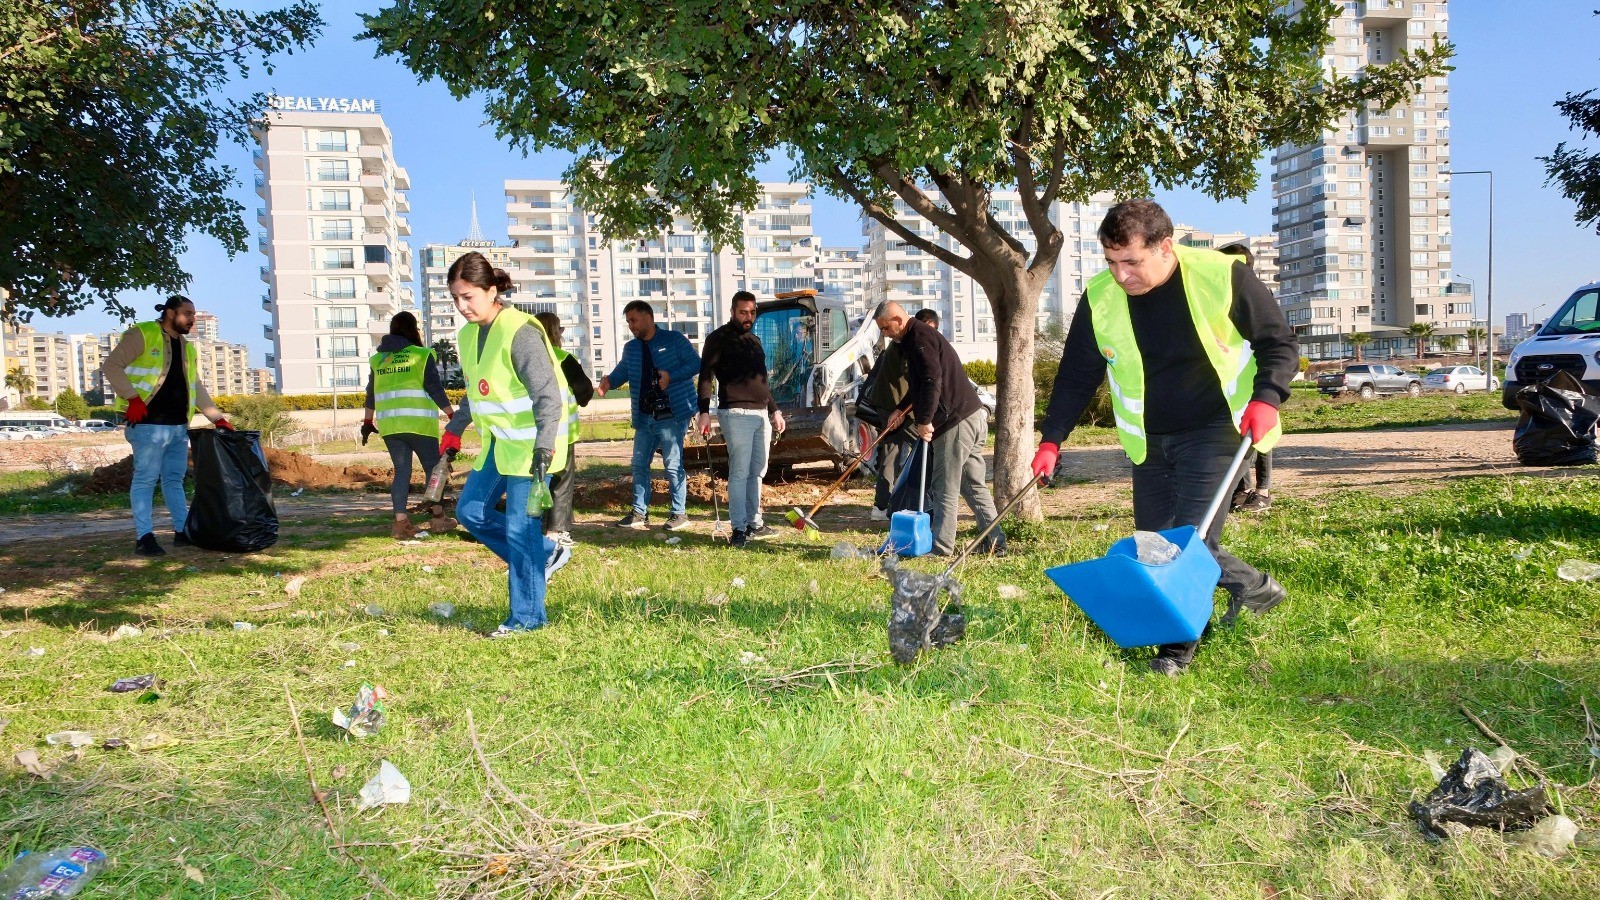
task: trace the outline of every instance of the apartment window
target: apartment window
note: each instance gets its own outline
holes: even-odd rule
[[[601,309],[600,304],[592,304],[591,309],[591,314],[594,316],[599,316],[601,313]]]
[[[334,336],[328,339],[328,356],[332,358],[354,358],[359,356],[361,352],[357,336]],[[334,325],[330,327],[355,327],[353,323],[349,325]]]
[[[1412,264],[1415,266],[1428,266],[1432,264],[1432,253],[1421,252],[1412,254]]]
[[[321,190],[320,196],[319,208],[326,211],[347,211],[351,209],[351,195],[349,190]]]
[[[355,278],[330,278],[323,280],[324,286],[323,296],[328,299],[355,299]]]
[[[328,328],[358,328],[357,311],[356,307],[332,307],[326,310],[327,314],[326,319]]]
[[[321,269],[354,269],[354,253],[353,248],[324,248]]]
[[[317,151],[326,152],[337,151],[341,152],[348,151],[348,137],[347,132],[340,130],[318,130],[313,133],[313,141],[312,148]]]
[[[353,221],[346,219],[331,219],[323,221],[320,230],[320,240],[353,240]]]
[[[350,180],[349,160],[320,160],[317,167],[316,180],[321,181],[335,181],[344,182]]]
[[[598,273],[598,259],[590,258],[588,261],[588,268],[591,273]]]

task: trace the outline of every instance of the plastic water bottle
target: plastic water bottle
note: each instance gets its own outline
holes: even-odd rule
[[[527,516],[536,517],[542,516],[543,512],[553,507],[553,496],[546,479],[535,479],[533,484],[530,488],[527,506]]]
[[[1163,536],[1154,532],[1136,531],[1134,537],[1138,562],[1148,565],[1164,565],[1173,561],[1179,555],[1179,548]]]
[[[23,853],[0,874],[0,898],[7,900],[28,900],[75,896],[95,877],[104,865],[105,854],[95,848],[84,846],[74,846],[54,849],[48,852],[35,854]]]

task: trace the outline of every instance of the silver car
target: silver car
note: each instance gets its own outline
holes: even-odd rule
[[[1486,385],[1487,374],[1477,366],[1463,365],[1438,367],[1429,371],[1423,379],[1422,386],[1425,391],[1451,391],[1460,394],[1470,391],[1482,392],[1500,385],[1498,377],[1493,379],[1491,384]]]

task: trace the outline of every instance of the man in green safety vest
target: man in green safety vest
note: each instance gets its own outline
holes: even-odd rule
[[[199,412],[224,431],[233,428],[213,404],[199,378],[196,344],[186,339],[195,322],[195,306],[187,297],[173,295],[157,308],[159,320],[134,324],[106,358],[101,369],[116,398],[115,409],[125,415],[127,439],[131,445],[134,468],[130,489],[130,502],[136,535],[135,554],[155,557],[165,553],[153,533],[153,494],[158,480],[173,524],[175,546],[190,546],[185,533],[188,508],[183,484],[188,460],[188,430],[191,419]]]
[[[1039,427],[1042,439],[1031,468],[1036,476],[1050,476],[1059,461],[1059,448],[1103,382],[1107,383],[1118,436],[1131,461],[1135,528],[1145,532],[1198,524],[1225,477],[1243,435],[1250,435],[1257,451],[1268,452],[1281,436],[1277,408],[1289,395],[1288,385],[1298,368],[1299,346],[1270,289],[1235,256],[1174,245],[1172,220],[1153,200],[1134,200],[1115,205],[1097,232],[1110,268],[1091,279],[1072,319],[1049,405]],[[1218,546],[1226,511],[1224,506],[1205,537],[1222,570],[1220,584],[1233,596],[1223,623],[1232,622],[1243,609],[1260,616],[1287,597],[1281,584]],[[1192,662],[1198,642],[1160,646],[1150,668],[1160,674],[1176,676]]]

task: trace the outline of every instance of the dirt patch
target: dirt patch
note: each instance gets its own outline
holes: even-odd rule
[[[311,456],[268,447],[265,451],[272,480],[275,485],[292,488],[359,488],[371,484],[388,485],[393,477],[393,469],[361,465],[330,466],[317,462]],[[77,491],[82,494],[126,493],[131,485],[133,461],[131,456],[112,464],[98,467]]]
[[[762,505],[769,507],[810,506],[818,501],[836,476],[802,476],[788,482],[762,485]],[[631,477],[585,479],[574,486],[574,506],[578,509],[611,506],[626,506],[632,503],[633,489]],[[690,502],[708,505],[712,504],[712,480],[704,472],[688,474],[687,490]],[[829,502],[850,502],[852,490],[872,489],[869,481],[853,480],[839,490]],[[651,482],[652,498],[664,501],[669,495],[669,485],[664,477],[654,477]],[[720,477],[715,480],[716,502],[725,506],[728,502],[727,481]]]

